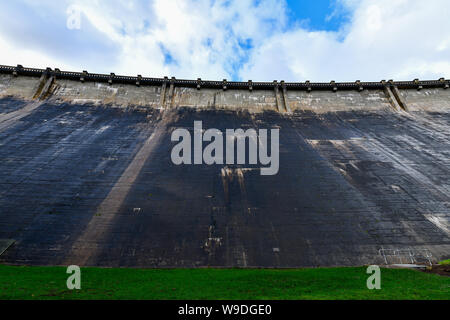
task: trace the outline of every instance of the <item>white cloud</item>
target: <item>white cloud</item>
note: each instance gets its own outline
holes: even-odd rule
[[[269,81],[276,79],[290,81],[336,81],[398,79],[450,77],[450,2],[446,0],[360,0],[340,0],[339,5],[350,11],[351,19],[337,32],[305,30],[300,24],[288,27],[286,2],[275,0],[162,0],[134,1],[68,0],[59,2],[23,0],[4,4],[0,18],[0,63],[43,67],[50,66],[67,69],[135,75],[139,73],[146,76],[175,76],[179,78],[227,79],[238,78],[242,80]],[[66,25],[66,9],[74,4],[82,10],[81,30],[67,30]]]
[[[0,37],[0,64],[5,65],[10,65],[14,66],[20,64],[26,64],[26,66],[35,67],[45,68],[48,66],[58,65],[63,69],[70,70],[74,68],[74,66],[65,63],[64,61],[60,60],[59,61],[43,53],[34,50],[24,49],[14,45],[5,40]]]
[[[315,81],[353,81],[357,79],[372,81],[391,78],[409,80],[417,77],[433,79],[443,76],[450,77],[450,49],[447,44],[450,36],[450,2],[446,0],[421,1],[417,0],[406,1],[400,0],[344,1],[353,13],[351,21],[339,32],[308,32],[304,30],[291,30],[281,34],[274,35],[253,52],[250,61],[241,69],[240,76],[258,79],[284,79],[290,81],[303,81],[307,79]]]

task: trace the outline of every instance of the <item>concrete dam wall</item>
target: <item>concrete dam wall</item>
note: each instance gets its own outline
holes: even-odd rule
[[[430,263],[450,258],[450,93],[448,80],[368,83],[266,83],[163,79],[62,72],[58,70],[27,69],[19,67],[0,67],[0,262],[12,264],[147,267],[302,267],[405,263]],[[176,165],[171,161],[172,131],[182,128],[194,133],[194,121],[202,121],[203,129],[279,129],[279,171],[273,175],[260,175],[259,165],[219,164]]]

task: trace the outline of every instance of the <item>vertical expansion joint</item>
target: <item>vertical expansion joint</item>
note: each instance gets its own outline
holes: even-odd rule
[[[275,101],[278,112],[281,112],[281,102],[279,96],[279,89],[277,80],[274,80],[273,83],[275,99]]]
[[[308,93],[312,91],[312,86],[311,88],[310,81],[308,80],[304,82],[306,83],[305,84],[307,88],[307,91]]]
[[[284,95],[285,91],[286,93],[286,85],[284,80],[281,80],[280,82],[280,86]]]
[[[286,91],[286,85],[284,80],[282,80],[280,81],[280,85],[283,95],[283,99],[285,99],[284,95]]]
[[[389,79],[386,83],[385,81],[385,85],[391,88],[391,89],[395,86],[394,81],[393,79]]]
[[[399,111],[400,111],[401,108],[391,88],[395,88],[389,84],[387,84],[385,80],[382,80],[381,83],[383,84],[384,88],[384,92],[386,96],[387,99],[394,110]]]
[[[168,81],[168,77],[166,76],[164,76],[164,77],[161,89],[160,99],[160,103],[161,107],[164,107],[166,98],[166,89]]]
[[[281,89],[283,101],[284,102],[285,97],[284,95],[286,91],[286,87],[285,82],[284,80],[281,80],[279,86]]]
[[[277,104],[278,103],[278,99],[279,99],[278,95],[279,91],[279,85],[277,80],[274,80],[273,83],[274,88],[275,96],[277,100]]]
[[[253,89],[253,84],[252,80],[248,80],[248,85],[249,91],[252,91]]]
[[[139,88],[140,84],[140,83],[142,79],[142,75],[139,74],[137,75],[136,86],[138,86]]]
[[[44,70],[43,74],[46,79],[50,77],[52,74],[52,69],[49,67],[48,67]]]
[[[47,70],[46,75],[43,74],[44,79],[43,79],[45,82],[38,97],[39,100],[43,100],[44,99],[49,95],[51,94],[51,88],[54,82],[55,78],[55,77],[51,72]]]
[[[449,85],[448,80],[446,83],[445,78],[440,78],[439,81],[440,82],[443,84],[444,89],[448,89],[449,87]]]
[[[222,84],[223,89],[224,91],[227,90],[227,79],[223,79]]]
[[[283,112],[279,91],[279,85],[276,79],[275,81],[274,79],[273,83],[274,87],[274,91],[276,107],[279,113]]]
[[[44,70],[43,74],[45,79],[49,78],[52,74],[52,69],[49,67],[48,67]]]
[[[80,76],[80,80],[83,84],[84,83],[88,74],[88,73],[85,69],[82,73],[81,78]]]
[[[423,90],[423,87],[420,83],[419,79],[415,79],[413,80],[414,84],[415,84],[417,85],[417,89],[419,92],[422,88]]]
[[[333,80],[330,82],[330,84],[332,87],[333,92],[336,92],[337,90],[336,82]]]
[[[394,82],[391,86],[385,86],[385,91],[391,103],[397,111],[403,109],[404,111],[408,111],[408,109],[406,104],[402,98],[400,91],[399,91],[397,86],[396,86]]]
[[[113,81],[115,77],[115,73],[110,73],[109,79],[108,80],[108,84],[111,85],[113,84]]]
[[[19,64],[14,68],[13,72],[13,76],[16,77],[17,77],[19,73],[23,68],[23,66]]]
[[[287,88],[286,84],[284,80],[283,79],[280,83],[282,90],[282,97],[285,111],[290,113],[291,111],[291,110],[288,103],[287,98]]]
[[[359,90],[360,92],[364,90],[363,86],[362,85],[360,80],[356,80],[355,83],[358,88],[358,92]]]
[[[202,82],[201,78],[197,78],[197,86],[196,86],[198,91],[199,90],[201,89],[201,80]]]
[[[166,102],[166,105],[168,102],[168,107],[171,108],[172,108],[174,98],[175,94],[175,87],[176,79],[175,77],[171,77],[170,83],[169,94],[169,101]]]
[[[171,77],[170,82],[170,87],[169,91],[170,89],[169,94],[172,99],[173,92],[175,87],[176,78],[175,77]]]

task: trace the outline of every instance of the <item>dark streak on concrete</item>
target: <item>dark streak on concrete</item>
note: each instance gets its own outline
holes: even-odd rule
[[[2,261],[29,264],[61,264],[72,244],[84,230],[85,226],[96,212],[96,208],[102,201],[125,169],[135,153],[152,132],[152,127],[148,125],[150,119],[159,117],[159,112],[154,110],[122,110],[117,108],[88,106],[44,104],[11,127],[0,132],[0,238],[15,238],[17,243],[1,256]]]

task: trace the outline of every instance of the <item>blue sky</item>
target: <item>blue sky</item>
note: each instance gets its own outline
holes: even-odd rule
[[[311,0],[307,1],[295,0],[288,0],[287,3],[289,19],[291,26],[300,23],[305,28],[318,31],[322,30],[329,31],[338,31],[341,26],[348,21],[348,13],[342,5],[338,1],[322,0]]]
[[[190,78],[268,81],[276,80],[297,81],[353,81],[357,79],[365,81],[377,81],[384,79],[410,80],[416,78],[433,79],[450,76],[450,0],[282,0],[60,0],[17,0],[2,3],[0,14],[0,64],[58,68],[67,70],[151,76],[155,77],[172,76],[179,78]],[[439,26],[431,32],[427,26]]]

